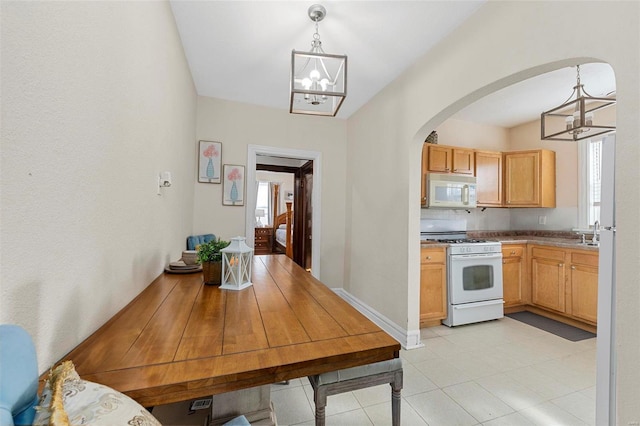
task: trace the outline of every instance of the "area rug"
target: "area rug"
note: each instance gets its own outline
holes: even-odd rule
[[[577,328],[567,324],[526,311],[504,314],[511,318],[548,332],[574,342],[596,337],[596,334]]]

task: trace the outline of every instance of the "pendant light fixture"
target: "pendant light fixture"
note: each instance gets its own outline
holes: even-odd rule
[[[324,52],[318,29],[318,23],[326,17],[326,10],[322,5],[314,4],[308,10],[309,17],[315,24],[315,31],[311,45],[311,51],[292,51],[290,91],[290,113],[331,116],[336,115],[346,96],[347,55],[328,54]]]
[[[616,104],[616,97],[593,97],[585,91],[580,79],[580,66],[577,65],[577,81],[569,98],[561,105],[541,114],[541,136],[542,140],[577,141],[613,132],[617,129],[614,122],[608,121],[603,117],[602,110]]]

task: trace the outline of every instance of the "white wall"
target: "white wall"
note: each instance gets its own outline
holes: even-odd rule
[[[344,247],[346,148],[346,121],[332,118],[288,114],[288,111],[199,96],[198,100],[197,139],[222,141],[222,163],[246,165],[248,144],[321,152],[323,168],[321,187],[322,193],[321,222],[320,278],[329,287],[343,287]],[[225,239],[238,235],[245,235],[246,206],[222,206],[222,185],[195,183],[194,228],[196,232],[211,232]]]
[[[193,183],[195,176],[195,155],[187,155],[195,139],[196,95],[168,2],[16,2],[2,1],[1,29],[2,141],[1,149],[0,322],[23,325],[34,337],[41,373],[92,333],[159,275],[167,263],[178,258],[192,229]],[[156,196],[156,177],[161,170],[173,173],[173,185]]]
[[[608,62],[616,73],[618,106],[617,115],[617,156],[616,181],[626,196],[617,198],[617,313],[618,417],[620,425],[639,421],[640,415],[637,398],[640,393],[640,371],[636,368],[640,355],[640,339],[635,326],[640,294],[637,278],[640,272],[640,228],[636,212],[640,209],[640,191],[629,189],[628,182],[636,182],[640,176],[640,117],[639,99],[640,39],[640,2],[488,2],[446,40],[426,55],[348,120],[348,159],[351,166],[348,171],[347,216],[346,290],[410,332],[419,328],[419,232],[420,154],[421,146],[428,133],[461,108],[489,93],[543,72],[596,59]],[[578,32],[566,22],[603,22],[617,22],[598,32]],[[371,232],[383,226],[392,227],[393,232]],[[369,183],[375,179],[375,188]]]

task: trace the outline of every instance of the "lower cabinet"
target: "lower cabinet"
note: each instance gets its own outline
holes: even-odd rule
[[[598,253],[586,250],[554,248],[533,245],[529,248],[531,263],[531,279],[532,305],[555,311],[571,318],[596,325],[597,319]]]
[[[582,252],[572,251],[571,255],[569,272],[570,302],[568,306],[568,313],[575,317],[595,324],[597,320],[598,273],[598,263],[599,257],[597,253],[591,252]]]
[[[526,245],[504,244],[502,248],[503,263],[502,267],[503,277],[503,296],[505,308],[521,305],[525,302],[523,295],[524,284],[526,283],[525,276],[526,265],[524,259],[526,252]]]
[[[421,325],[434,325],[447,316],[446,264],[446,248],[421,248],[421,255],[420,303],[420,321]]]

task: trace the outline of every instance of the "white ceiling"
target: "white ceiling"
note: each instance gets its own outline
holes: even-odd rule
[[[292,50],[309,50],[315,28],[306,11],[315,1],[205,1],[171,0],[171,6],[198,94],[218,98],[289,110],[289,70]],[[337,117],[347,118],[480,8],[485,1],[321,1],[327,10],[327,17],[318,25],[325,52],[349,55],[348,94]],[[535,119],[543,111],[568,99],[575,81],[575,68],[567,68],[506,88],[462,110],[454,118],[508,127]],[[615,90],[613,72],[607,64],[593,64],[581,67],[582,82],[591,95],[596,96]]]

